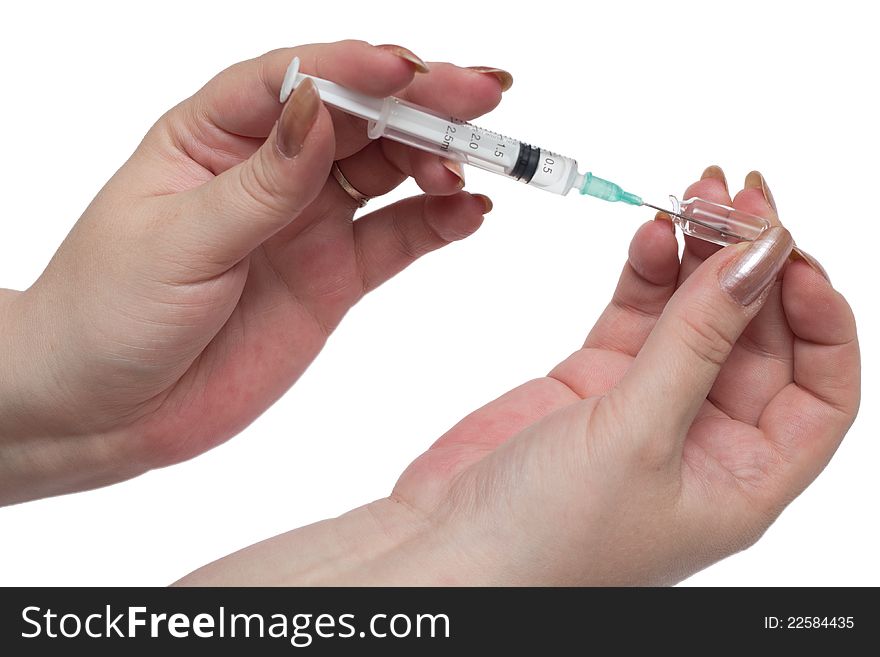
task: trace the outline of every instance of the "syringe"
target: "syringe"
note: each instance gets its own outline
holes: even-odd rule
[[[313,81],[324,103],[366,120],[368,136],[372,139],[387,138],[448,159],[464,163],[518,180],[547,191],[564,195],[575,187],[582,194],[613,202],[620,201],[633,206],[647,206],[666,212],[685,233],[701,239],[724,245],[753,239],[770,225],[765,219],[700,199],[689,199],[681,203],[673,198],[673,210],[665,210],[644,202],[639,196],[625,191],[618,185],[587,172],[580,174],[576,160],[542,149],[395,97],[376,98],[354,91],[330,81],[300,73],[300,59],[295,57],[287,69],[280,92],[281,103],[285,102],[295,87],[307,77]]]
[[[515,179],[544,190],[564,195],[575,187],[583,194],[609,201],[621,201],[633,205],[642,205],[641,198],[625,191],[618,185],[589,173],[579,174],[576,160],[525,143],[394,97],[377,98],[353,91],[336,83],[299,72],[300,58],[294,58],[286,71],[279,98],[283,103],[296,86],[307,77],[313,80],[324,103],[368,121],[368,136],[373,139],[384,137],[426,151]]]

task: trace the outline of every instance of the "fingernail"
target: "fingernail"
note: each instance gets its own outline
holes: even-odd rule
[[[501,86],[501,91],[505,92],[511,88],[513,83],[513,78],[511,74],[505,70],[493,67],[481,66],[472,66],[467,68],[469,69],[484,74],[491,75],[497,79]]]
[[[385,44],[376,46],[397,56],[414,65],[417,72],[422,73],[428,73],[430,69],[427,64],[423,60],[408,49],[394,44]]]
[[[669,214],[664,212],[659,211],[655,214],[654,221],[665,222],[673,233],[675,232],[675,227],[672,218]]]
[[[774,198],[764,177],[759,171],[752,171],[745,177],[745,188],[757,188],[761,190],[765,200],[770,207],[777,213],[777,207]]]
[[[494,206],[492,201],[488,196],[481,194],[473,194],[473,197],[478,199],[482,204],[484,208],[483,213],[484,214],[490,213]]]
[[[830,277],[822,265],[812,256],[799,247],[795,246],[792,251],[790,257],[793,260],[802,260],[812,267],[816,271],[826,279],[831,284]]]
[[[777,275],[784,265],[793,246],[792,236],[784,227],[774,226],[765,231],[758,239],[749,244],[745,251],[741,254],[722,271],[720,278],[721,288],[735,301],[744,306],[751,305],[775,280]]]
[[[285,106],[279,119],[276,132],[276,148],[282,156],[288,159],[295,157],[301,150],[305,140],[317,117],[320,104],[320,98],[313,81],[307,78],[297,86],[286,102]]]
[[[701,176],[701,180],[712,178],[721,181],[724,186],[725,191],[729,193],[728,183],[725,175],[722,169],[716,165],[711,165],[705,169]]]
[[[464,187],[465,181],[464,173],[462,164],[457,161],[444,158],[441,158],[441,162],[444,167],[456,176],[458,177],[459,181],[458,187],[460,189]]]

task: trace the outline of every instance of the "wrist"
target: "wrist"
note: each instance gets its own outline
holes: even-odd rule
[[[0,433],[6,440],[28,437],[52,438],[72,432],[71,422],[66,418],[67,406],[64,402],[63,388],[65,384],[61,371],[61,359],[72,350],[56,335],[52,335],[56,322],[45,311],[45,304],[32,288],[23,292],[8,290],[0,291],[0,334],[4,337],[1,345],[4,366],[0,372]]]
[[[63,356],[63,346],[49,334],[53,327],[51,320],[39,311],[40,304],[32,291],[22,292],[0,289],[0,333],[3,337],[1,358],[4,365],[0,370],[0,506],[101,486],[133,476],[146,469],[122,455],[117,447],[128,442],[120,431],[95,432],[77,429],[76,415],[65,402],[59,359]]]
[[[437,518],[425,520],[402,541],[398,542],[393,549],[377,555],[362,572],[358,584],[377,586],[473,586],[499,585],[504,582],[500,568],[499,557],[501,553],[490,548],[494,544],[489,527],[465,529],[461,518]]]
[[[22,389],[22,378],[28,374],[21,371],[22,349],[26,347],[22,343],[22,332],[19,314],[20,298],[23,293],[3,288],[0,292],[0,333],[3,337],[0,347],[3,366],[0,370],[0,438],[3,444],[9,441],[16,433],[20,432],[24,424],[28,406],[26,396]]]
[[[4,289],[0,293],[0,329],[3,366],[0,370],[0,505],[11,504],[34,498],[28,491],[37,480],[42,479],[40,459],[37,455],[51,438],[37,420],[35,411],[40,402],[32,381],[39,377],[36,373],[40,367],[38,356],[33,348],[34,338],[33,332],[27,329],[28,321],[23,315],[23,306],[27,306],[26,293]]]
[[[205,566],[181,579],[177,584],[190,586],[275,586],[343,586],[360,585],[403,586],[462,585],[479,582],[478,573],[473,573],[454,545],[444,540],[444,531],[422,512],[395,498],[383,498],[335,518],[323,521],[268,539]]]

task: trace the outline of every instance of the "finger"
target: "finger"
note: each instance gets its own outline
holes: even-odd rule
[[[174,227],[176,242],[198,262],[188,264],[202,276],[213,276],[239,261],[257,246],[288,224],[313,201],[326,182],[333,156],[334,137],[330,117],[321,102],[314,84],[309,80],[298,86],[285,105],[284,112],[262,147],[247,160],[185,194],[182,212]]]
[[[586,339],[584,347],[617,351],[635,357],[675,290],[679,265],[677,244],[672,223],[667,215],[659,213],[656,219],[641,226],[631,242],[628,258],[611,301]]]
[[[782,287],[783,306],[790,326],[796,337],[794,345],[794,381],[778,393],[760,418],[760,427],[765,430],[780,454],[787,470],[785,479],[789,499],[811,482],[828,462],[857,413],[860,397],[860,359],[855,320],[852,311],[843,296],[835,290],[821,274],[804,262],[794,262],[787,269]]]
[[[411,175],[415,178],[420,187],[425,193],[433,195],[449,195],[461,190],[464,184],[464,172],[461,164],[435,155],[410,148],[395,149],[389,148],[393,143],[383,139],[375,141],[351,156],[339,162],[338,165],[346,177],[359,191],[368,196],[379,196],[389,192]]]
[[[379,196],[395,188],[402,181],[401,174],[414,177],[420,188],[430,195],[452,194],[462,188],[464,177],[461,166],[439,157],[390,140],[381,140],[381,151],[368,146],[370,157],[362,150],[346,158],[346,175],[353,185],[367,195]],[[417,76],[399,96],[409,101],[448,115],[467,120],[490,111],[500,102],[502,91],[510,86],[504,83],[509,74],[492,68],[487,72],[465,69],[448,64],[431,62],[429,73]],[[361,121],[360,134],[366,134],[366,123]],[[378,161],[371,156],[384,155],[385,161]]]
[[[765,218],[773,225],[781,225],[773,197],[764,176],[759,171],[752,171],[746,176],[743,189],[736,194],[733,204],[737,209]]]
[[[452,196],[421,196],[409,198],[380,209],[354,222],[354,237],[364,292],[368,292],[398,273],[424,254],[470,235],[481,225],[484,214],[491,210],[491,202],[488,197],[461,192]]]
[[[726,177],[722,169],[716,165],[711,165],[705,169],[699,181],[689,186],[684,195],[684,199],[696,197],[724,205],[730,206],[731,202]],[[685,280],[704,260],[720,249],[718,245],[686,235],[679,276],[679,284]]]
[[[783,310],[781,298],[781,284],[777,283],[771,289],[764,307],[749,324],[735,345],[710,394],[710,400],[731,418],[755,425],[770,400],[791,380],[793,339]],[[752,172],[746,177],[745,188],[738,193],[733,202],[733,207],[748,213],[766,218],[774,225],[781,225],[765,180],[759,172]]]
[[[393,94],[409,84],[417,70],[423,70],[424,64],[413,63],[419,59],[408,50],[397,47],[376,47],[361,41],[343,41],[335,43],[313,44],[271,51],[259,57],[233,65],[216,76],[199,91],[172,112],[172,117],[180,118],[184,128],[191,133],[192,143],[187,146],[195,160],[213,172],[221,172],[240,161],[240,149],[250,147],[255,151],[260,141],[269,134],[282,109],[279,99],[280,88],[287,68],[294,56],[300,57],[302,72],[336,82],[351,89],[377,97]],[[332,114],[337,128],[337,140],[341,143],[356,139],[360,147],[369,142],[362,121],[334,110]]]
[[[469,120],[488,112],[497,106],[501,99],[505,86],[497,75],[473,69],[462,68],[449,63],[430,62],[430,73],[413,79],[400,96],[407,100],[432,109],[442,114]]]
[[[410,158],[414,179],[419,187],[426,193],[434,195],[446,195],[453,194],[462,189],[465,183],[465,177],[463,163],[443,158],[427,152],[411,151]]]
[[[408,177],[409,167],[393,161],[388,158],[385,153],[386,140],[379,139],[372,142],[350,156],[338,161],[337,165],[352,185],[363,194],[370,197],[380,196],[395,188]]]
[[[279,94],[285,73],[294,56],[300,58],[302,72],[335,82],[350,89],[376,97],[386,96],[404,88],[412,81],[417,67],[412,61],[389,49],[376,47],[362,41],[347,40],[334,43],[313,44],[275,50],[254,59],[236,64],[222,72],[190,99],[215,126],[229,133],[252,137],[266,137],[280,113]]]
[[[739,335],[765,302],[767,289],[772,285],[785,263],[792,246],[791,236],[784,228],[776,227],[765,232],[757,241],[732,246],[712,256],[690,276],[670,300],[657,324],[622,381],[604,400],[609,409],[638,409],[638,413],[617,414],[636,441],[648,444],[667,453],[679,447]]]

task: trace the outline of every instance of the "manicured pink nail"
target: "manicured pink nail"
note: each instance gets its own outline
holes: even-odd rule
[[[495,77],[501,85],[501,91],[505,92],[511,88],[513,83],[513,76],[507,71],[496,67],[478,66],[472,66],[467,68],[474,71]]]
[[[462,164],[457,161],[444,158],[441,158],[441,163],[445,168],[456,176],[459,180],[458,188],[463,188],[465,183],[465,177]]]
[[[722,289],[739,304],[747,306],[756,300],[775,280],[777,275],[784,265],[793,246],[793,240],[788,230],[781,226],[773,226],[764,232],[754,241],[732,262],[721,273],[720,282]]]
[[[404,47],[392,44],[382,44],[375,47],[388,51],[397,56],[414,65],[416,71],[420,73],[428,73],[430,69],[427,63],[410,50]]]

